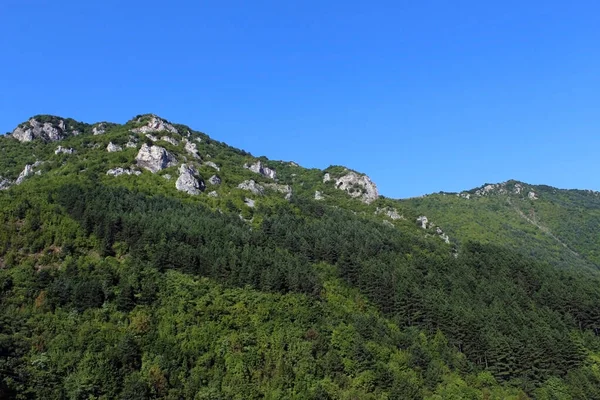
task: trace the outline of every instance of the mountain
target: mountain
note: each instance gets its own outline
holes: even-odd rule
[[[599,195],[595,192],[563,190],[511,181],[454,194],[440,193],[413,199],[396,200],[381,196],[369,176],[339,165],[322,170],[304,168],[293,162],[275,161],[231,147],[189,127],[147,113],[122,124],[104,122],[89,124],[54,116],[34,116],[0,139],[0,398],[95,399],[261,399],[569,399],[600,398],[600,280],[597,230]]]

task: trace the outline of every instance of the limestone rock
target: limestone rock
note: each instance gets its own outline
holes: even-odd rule
[[[27,164],[22,172],[20,173],[15,182],[16,185],[20,185],[26,178],[32,176],[34,173],[34,168],[35,164]]]
[[[369,204],[378,199],[379,196],[377,188],[374,182],[366,175],[360,175],[351,171],[339,178],[335,182],[335,188],[346,191],[352,198],[360,198],[365,203]]]
[[[253,180],[246,180],[238,185],[238,188],[243,190],[247,190],[255,194],[259,195],[263,195],[265,190],[264,187],[258,184]]]
[[[244,201],[244,202],[248,207],[253,208],[255,207],[255,201],[252,199],[246,197]]]
[[[21,142],[29,142],[35,139],[41,139],[46,142],[57,141],[62,139],[69,135],[64,120],[58,118],[56,123],[44,122],[43,123],[32,117],[28,122],[17,128],[12,132],[11,137]]]
[[[153,142],[155,142],[159,140],[158,137],[155,136],[151,134],[145,134],[146,138],[147,138]]]
[[[214,175],[210,177],[209,180],[208,180],[211,185],[217,185],[221,184],[222,181],[221,178],[216,175]]]
[[[405,218],[403,215],[399,214],[397,210],[389,207],[384,207],[386,208],[377,208],[375,214],[382,214],[393,220],[404,220]]]
[[[59,145],[55,151],[55,154],[72,154],[74,153],[74,149],[70,148],[65,148]]]
[[[218,197],[218,193],[216,191],[212,191],[208,193],[208,196],[211,197]]]
[[[217,165],[217,164],[211,161],[208,161],[203,164],[207,166],[208,166],[218,171],[220,171],[220,169]]]
[[[325,173],[323,177],[323,183],[324,183],[328,182],[332,180],[331,177],[332,176],[328,173]]]
[[[314,199],[317,200],[324,200],[324,196],[323,196],[322,192],[318,191],[315,191]]]
[[[130,141],[127,142],[125,146],[128,148],[137,148],[137,143],[134,142],[130,140]]]
[[[126,169],[124,168],[120,167],[108,170],[106,174],[110,176],[115,176],[115,177],[123,175],[134,175],[138,176],[141,175],[141,171],[137,170]]]
[[[204,182],[200,179],[196,177],[197,171],[193,166],[189,166],[185,164],[182,164],[179,169],[179,177],[176,182],[176,186],[177,190],[185,192],[191,195],[197,195],[205,190],[205,186]]]
[[[121,146],[114,144],[111,142],[110,141],[106,149],[109,152],[119,152],[123,150]]]
[[[252,164],[244,164],[244,168],[248,169],[254,172],[262,175],[271,179],[276,179],[276,171],[267,167],[263,165],[261,161],[260,160]]]
[[[144,134],[152,132],[159,132],[166,131],[172,133],[179,133],[175,127],[159,117],[155,115],[151,115],[149,121],[143,126],[131,130],[135,133],[140,133]],[[141,123],[145,117],[141,117],[135,122]]]
[[[172,178],[173,177],[169,174],[164,174],[162,177],[167,180],[171,180]]]
[[[137,164],[142,167],[154,173],[166,168],[177,165],[177,161],[175,157],[165,149],[159,146],[143,144],[136,157]]]
[[[536,193],[532,191],[531,190],[528,194],[528,198],[532,200],[537,200],[538,198]]]

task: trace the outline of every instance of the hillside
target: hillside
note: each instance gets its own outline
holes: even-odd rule
[[[560,190],[513,181],[457,194],[436,194],[417,199],[397,200],[382,197],[369,177],[343,166],[333,166],[323,170],[303,168],[295,163],[254,156],[185,126],[146,113],[121,124],[104,122],[89,124],[54,116],[34,116],[0,139],[0,398],[139,399],[509,399],[600,398],[600,282],[597,226],[600,197],[594,192]]]

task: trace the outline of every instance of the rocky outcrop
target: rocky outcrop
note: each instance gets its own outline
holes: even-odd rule
[[[139,117],[136,121],[138,123],[143,123],[145,118],[147,120],[146,124],[138,128],[132,129],[132,132],[144,134],[152,132],[159,132],[166,131],[172,133],[178,133],[177,129],[166,121],[155,115]]]
[[[332,180],[331,177],[332,176],[328,173],[325,173],[323,177],[323,183],[324,183],[328,182]]]
[[[60,146],[59,145],[55,151],[55,153],[56,155],[61,154],[72,154],[74,153],[74,149],[70,148],[67,148]]]
[[[193,166],[189,166],[185,164],[182,164],[179,169],[179,177],[176,182],[176,186],[177,190],[185,192],[191,195],[197,195],[205,190],[205,185],[203,181],[197,177],[198,172]]]
[[[108,170],[106,174],[110,176],[115,176],[115,177],[123,175],[134,175],[138,176],[141,175],[141,171],[137,170],[126,169],[124,168],[120,167]]]
[[[532,191],[528,192],[528,198],[531,200],[537,200],[538,198],[536,193]]]
[[[221,178],[216,175],[214,175],[210,177],[208,181],[211,185],[218,185],[222,183]]]
[[[423,229],[427,229],[428,225],[428,218],[425,216],[419,216],[417,219],[417,223],[418,221],[421,225],[422,230]]]
[[[253,180],[246,180],[238,185],[239,190],[240,189],[249,191],[257,195],[263,195],[265,190],[264,187],[258,184]]]
[[[130,140],[130,141],[127,142],[125,146],[128,148],[137,148],[137,143],[134,143],[136,142]]]
[[[108,145],[106,148],[107,151],[110,152],[119,152],[123,150],[121,146],[114,144],[111,142],[110,141]]]
[[[220,167],[217,166],[217,164],[211,161],[208,161],[203,164],[207,166],[208,166],[218,171],[220,171]]]
[[[244,168],[248,169],[253,172],[260,174],[271,179],[276,179],[276,171],[267,167],[263,165],[261,161],[258,161],[253,164],[247,164],[249,163],[244,164]]]
[[[27,122],[18,127],[12,132],[11,137],[21,142],[30,142],[35,139],[40,139],[47,142],[56,141],[63,139],[74,132],[69,133],[64,120],[56,118],[55,123],[47,122],[39,122],[36,118],[32,118]]]
[[[171,137],[167,136],[162,136],[160,140],[167,142],[173,145],[174,146],[178,146],[179,144],[179,142],[175,139]]]
[[[177,161],[175,157],[165,149],[159,146],[143,144],[136,157],[137,165],[154,173],[166,168],[177,165]]]
[[[185,148],[186,152],[196,159],[200,159],[197,148],[197,144],[189,141],[186,139],[184,139],[185,143]]]
[[[324,196],[323,196],[322,192],[318,191],[315,191],[314,199],[317,200],[324,200]]]
[[[367,176],[358,174],[352,171],[350,171],[345,175],[335,180],[335,186],[337,189],[346,191],[351,197],[358,198],[365,203],[369,204],[378,199],[379,196],[377,188],[374,182]]]
[[[255,201],[252,199],[246,197],[244,201],[244,202],[248,207],[253,208],[255,207]]]
[[[93,127],[92,130],[93,135],[101,135],[105,133],[107,128],[106,124],[102,123],[100,123]]]
[[[397,210],[389,207],[384,207],[386,208],[379,208],[378,207],[374,214],[380,214],[384,215],[393,220],[404,220],[405,218],[403,215],[399,214]]]
[[[16,185],[20,185],[25,179],[33,175],[34,175],[34,168],[42,164],[42,162],[38,161],[33,164],[27,164],[21,173],[20,173],[15,182]]]
[[[4,178],[0,177],[0,190],[6,190],[12,186],[12,181],[9,180]]]
[[[270,184],[265,184],[264,187],[285,194],[285,198],[286,200],[290,200],[292,196],[292,190],[291,186],[287,185],[278,184],[272,183],[268,183]]]

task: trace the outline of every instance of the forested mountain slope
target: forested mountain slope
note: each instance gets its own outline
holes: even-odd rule
[[[512,182],[480,195],[436,195],[401,201],[380,197],[374,182],[357,172],[336,165],[323,171],[252,156],[184,126],[150,115],[140,115],[123,125],[108,123],[87,124],[52,116],[36,116],[0,139],[0,398],[139,399],[509,399],[600,398],[600,274],[596,271],[595,228],[597,198],[594,193],[562,191]]]

